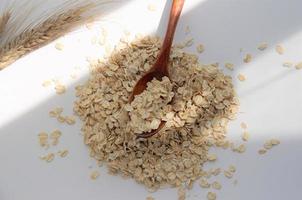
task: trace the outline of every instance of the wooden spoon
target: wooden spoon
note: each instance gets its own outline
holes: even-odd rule
[[[168,26],[162,47],[158,56],[157,59],[152,67],[136,84],[134,88],[130,97],[130,102],[132,102],[135,96],[140,94],[146,89],[147,85],[147,83],[153,80],[154,78],[158,80],[162,80],[163,77],[169,77],[168,68],[169,57],[174,35],[176,28],[183,6],[185,0],[173,0],[172,7],[170,13],[169,21]],[[152,130],[151,132],[139,134],[137,138],[147,138],[152,136],[159,132],[164,126],[166,122],[162,120],[159,126],[156,130]]]

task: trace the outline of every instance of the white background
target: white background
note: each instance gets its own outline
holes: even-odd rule
[[[194,45],[186,51],[194,53],[197,44],[202,43],[205,47],[205,52],[200,55],[200,62],[207,63],[219,62],[222,69],[234,78],[234,84],[240,99],[240,112],[237,119],[230,123],[228,137],[238,144],[242,143],[240,136],[242,132],[240,125],[242,121],[247,123],[251,138],[247,145],[247,151],[243,154],[234,153],[228,150],[211,149],[218,154],[218,161],[203,168],[220,167],[226,169],[231,163],[238,169],[231,181],[221,175],[210,180],[217,180],[222,183],[222,188],[217,194],[217,199],[230,200],[266,200],[301,199],[302,159],[302,71],[283,67],[282,62],[289,61],[296,63],[302,61],[302,0],[187,0],[178,26],[175,40],[179,42],[190,37],[194,37]],[[91,158],[80,134],[81,123],[79,119],[74,126],[61,124],[48,116],[49,110],[57,106],[63,106],[65,115],[72,114],[73,101],[75,100],[74,87],[88,79],[86,56],[95,57],[103,54],[105,48],[91,44],[91,38],[100,33],[100,27],[105,27],[108,31],[109,42],[113,45],[127,28],[131,33],[153,33],[163,36],[170,4],[159,0],[136,0],[116,9],[96,23],[93,31],[84,27],[58,40],[66,46],[63,51],[56,50],[53,43],[21,59],[0,73],[0,200],[34,200],[69,199],[76,200],[123,199],[140,200],[152,195],[156,200],[165,199],[177,199],[177,189],[167,189],[151,194],[142,186],[131,180],[124,180],[120,177],[108,175],[105,167],[99,168]],[[37,135],[40,131],[50,132],[57,128],[64,132],[58,146],[45,150],[39,147]],[[56,77],[68,86],[68,91],[63,95],[56,95],[53,86],[46,88],[42,87],[42,82]],[[261,157],[257,152],[266,140],[273,138],[281,139],[281,144]],[[65,158],[56,157],[50,164],[40,160],[39,156],[67,148],[70,154]],[[206,193],[210,190],[202,189],[196,183],[193,189],[187,192],[187,199],[206,199]],[[274,51],[275,44],[283,44],[285,51],[284,55],[279,55]],[[231,72],[222,68],[225,62],[235,63],[235,70]],[[246,53],[252,53],[252,63],[246,64],[241,61]],[[96,169],[102,175],[94,181],[89,179],[90,173]],[[268,42],[269,48],[262,52],[256,48],[260,42]],[[245,82],[239,82],[236,77],[240,72],[248,78]],[[152,2],[156,6],[156,12],[150,12],[146,7]],[[79,76],[75,81],[69,75],[75,71]],[[192,32],[186,36],[184,28],[188,25]],[[235,179],[239,181],[235,187],[232,183]],[[166,11],[162,18],[162,10]]]

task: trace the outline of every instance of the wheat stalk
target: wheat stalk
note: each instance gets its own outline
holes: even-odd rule
[[[8,12],[4,13],[0,18],[0,35],[1,37],[1,33],[5,30],[4,29],[10,17],[10,13]]]
[[[51,17],[39,25],[30,30],[24,32],[5,45],[0,49],[0,70],[3,69],[21,57],[34,50],[40,47],[45,45],[63,35],[79,24],[79,23],[84,21],[84,18],[80,16],[93,5],[90,4],[76,9],[72,9],[62,14],[55,16]],[[0,22],[5,22],[5,18],[3,18]]]

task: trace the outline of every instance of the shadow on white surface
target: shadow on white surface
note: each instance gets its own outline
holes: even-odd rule
[[[121,177],[113,177],[106,174],[102,168],[101,177],[95,182],[89,180],[89,173],[93,170],[87,167],[97,168],[94,160],[88,157],[88,152],[82,141],[80,134],[80,121],[73,127],[60,124],[54,119],[50,119],[48,115],[49,110],[57,106],[62,106],[67,114],[71,114],[73,103],[75,99],[73,88],[88,79],[84,76],[76,83],[70,86],[66,94],[59,96],[53,96],[20,116],[13,121],[0,127],[0,158],[1,162],[0,195],[1,200],[15,200],[21,198],[25,200],[62,198],[75,200],[118,199],[144,199],[147,195],[146,190],[132,181],[121,181]],[[183,41],[182,31],[187,24],[191,27],[192,37],[206,46],[206,51],[199,58],[204,62],[217,62],[223,63],[227,61],[234,63],[237,68],[229,74],[235,77],[241,68],[256,67],[243,63],[242,59],[245,53],[252,53],[255,59],[261,59],[263,53],[256,50],[257,44],[264,41],[268,42],[271,49],[276,44],[285,40],[301,30],[300,18],[302,20],[302,1],[244,0],[208,0],[201,3],[181,17],[176,40]],[[273,199],[278,200],[299,198],[302,194],[298,184],[302,176],[301,170],[302,164],[299,159],[302,154],[302,138],[298,117],[302,114],[290,116],[287,112],[288,118],[266,124],[261,124],[265,119],[267,110],[263,110],[253,107],[258,113],[254,116],[252,110],[250,119],[252,125],[249,129],[252,135],[251,141],[247,143],[247,152],[241,156],[227,151],[217,150],[219,154],[218,163],[214,166],[226,168],[230,164],[234,164],[238,167],[234,179],[238,179],[238,186],[233,186],[231,182],[221,176],[217,178],[223,182],[223,189],[217,193],[219,199],[229,200],[233,199],[260,200]],[[63,132],[62,141],[66,145],[60,144],[56,150],[67,148],[70,152],[69,156],[65,159],[56,158],[52,163],[46,164],[38,159],[39,155],[44,153],[37,144],[37,131],[52,131],[54,127],[59,129]],[[268,85],[273,85],[290,75],[293,71],[286,72],[282,70],[262,78],[254,85],[242,90],[239,94],[244,96],[256,92],[261,89],[265,90]],[[262,147],[265,139],[275,136],[283,138],[280,145],[273,149],[263,156],[258,155],[257,150]],[[240,135],[239,120],[249,118],[239,113],[237,121],[231,123],[229,134],[231,138],[238,139]],[[156,199],[176,199],[176,192],[170,189],[153,194]],[[188,192],[190,199],[204,199],[207,191],[196,186],[193,190]],[[157,34],[163,35],[167,18],[165,13],[162,18]],[[280,115],[285,114],[277,110],[271,115]],[[29,72],[25,72],[23,76],[34,76]],[[288,105],[282,104],[281,108],[286,109]],[[167,14],[169,9],[169,3],[165,8]],[[268,96],[263,96],[261,100],[265,101]],[[239,48],[244,48],[243,53],[239,52]],[[260,71],[261,66],[253,69]],[[235,87],[242,87],[236,82]]]

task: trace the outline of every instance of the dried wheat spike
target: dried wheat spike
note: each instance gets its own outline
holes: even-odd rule
[[[1,17],[0,15],[0,38],[1,36],[2,31],[3,32],[8,21],[10,17],[10,13],[9,12],[5,12]]]
[[[80,23],[84,21],[84,18],[80,16],[86,11],[91,8],[92,4],[88,4],[90,5],[83,6],[76,9],[72,9],[62,14],[51,17],[45,21],[41,24],[30,30],[25,31],[10,42],[4,45],[0,50],[0,70],[3,69],[21,57],[32,51],[41,47],[45,45],[63,35],[69,31]]]

